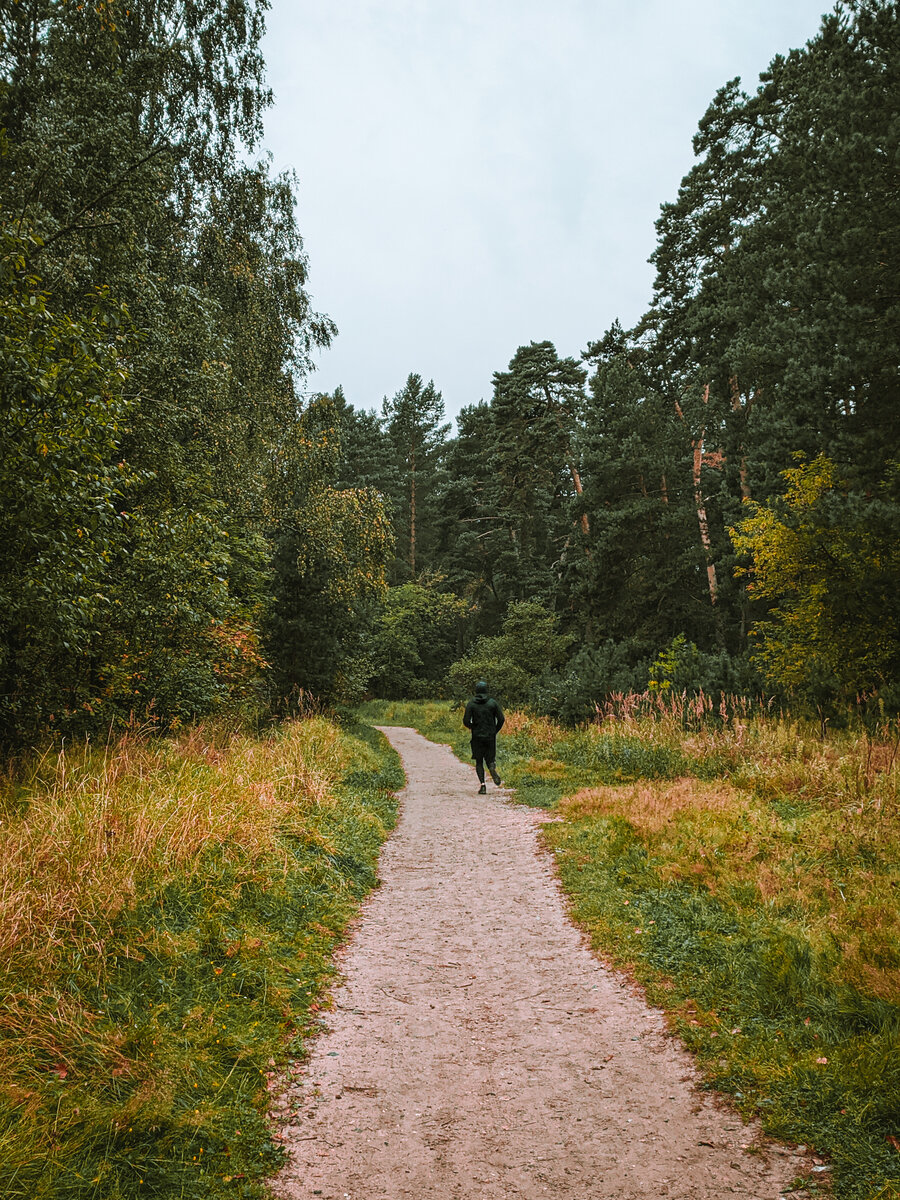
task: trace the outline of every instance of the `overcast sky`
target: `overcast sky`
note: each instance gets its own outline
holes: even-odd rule
[[[310,388],[326,391],[341,383],[355,407],[374,408],[415,370],[442,390],[449,415],[491,393],[491,378],[524,342],[552,339],[562,355],[577,355],[618,317],[627,327],[643,313],[651,296],[655,217],[693,163],[691,137],[717,88],[738,74],[750,89],[773,56],[813,37],[827,3],[815,0],[272,0],[264,49],[276,102],[267,119],[266,140],[277,170],[294,169],[299,177],[299,223],[311,264],[310,287],[316,307],[336,320],[340,336],[320,357]]]

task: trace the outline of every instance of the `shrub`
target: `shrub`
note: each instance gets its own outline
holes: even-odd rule
[[[630,693],[643,690],[646,686],[648,668],[646,662],[636,661],[628,644],[608,640],[601,645],[594,647],[582,647],[562,672],[546,672],[534,683],[529,696],[531,706],[540,714],[550,716],[569,725],[594,718],[599,703],[608,695],[616,693]]]
[[[533,683],[544,670],[557,667],[563,662],[572,640],[571,636],[556,632],[556,616],[536,601],[524,601],[511,605],[503,622],[500,635],[492,637],[481,637],[467,656],[451,665],[449,676],[451,693],[458,698],[470,694],[479,678],[487,680],[491,689],[507,703],[520,703],[526,700]]]

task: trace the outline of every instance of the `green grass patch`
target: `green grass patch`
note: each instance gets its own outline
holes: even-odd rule
[[[72,755],[43,763],[8,789],[7,802],[19,815],[5,826],[6,885],[18,887],[20,938],[11,935],[12,908],[3,911],[4,1016],[0,1020],[0,1193],[6,1198],[263,1198],[264,1180],[282,1161],[265,1116],[274,1070],[302,1059],[332,973],[331,954],[361,899],[374,885],[378,849],[397,818],[394,793],[404,782],[398,759],[379,734],[364,725],[342,730],[318,719],[287,724],[262,740],[192,731],[175,742]],[[29,857],[33,867],[27,879],[14,866]]]

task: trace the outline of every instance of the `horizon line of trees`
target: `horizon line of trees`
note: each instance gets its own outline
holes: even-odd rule
[[[852,0],[827,15],[806,47],[775,58],[751,95],[732,80],[717,92],[693,140],[697,161],[657,220],[656,276],[651,307],[631,331],[615,323],[577,358],[560,358],[550,341],[521,346],[494,379],[491,400],[462,409],[455,438],[442,434],[442,406],[429,405],[421,426],[425,478],[411,460],[396,457],[396,407],[407,392],[438,394],[415,375],[380,415],[356,413],[340,395],[345,479],[364,478],[390,499],[399,551],[389,576],[395,585],[431,571],[430,588],[465,603],[455,659],[501,635],[515,606],[531,602],[536,631],[548,613],[570,646],[565,654],[522,669],[532,685],[512,689],[551,710],[588,714],[606,691],[653,686],[666,653],[667,685],[775,693],[823,714],[860,700],[875,712],[900,708],[900,149],[900,6],[878,0]],[[483,671],[494,659],[486,652],[473,659]],[[513,622],[524,646],[520,607]]]
[[[718,91],[695,136],[696,163],[657,222],[656,280],[650,309],[631,331],[615,324],[576,358],[560,358],[550,341],[523,345],[494,377],[491,400],[462,409],[453,437],[435,383],[413,372],[378,413],[356,410],[340,390],[300,402],[312,351],[335,335],[334,323],[311,309],[290,176],[273,177],[265,160],[252,161],[269,95],[259,51],[265,0],[206,6],[158,0],[131,9],[109,0],[85,6],[26,0],[0,6],[0,426],[0,741],[19,744],[55,730],[90,731],[135,717],[170,724],[222,709],[459,689],[488,669],[511,698],[575,720],[610,691],[661,685],[747,692],[766,687],[822,713],[861,698],[881,712],[900,707],[900,379],[900,145],[900,13],[889,0],[846,0],[803,49],[775,58],[751,95],[734,80]]]

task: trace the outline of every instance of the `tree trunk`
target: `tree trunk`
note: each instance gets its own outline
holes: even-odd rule
[[[410,541],[409,558],[411,574],[414,581],[416,574],[416,479],[415,448],[413,444],[410,453],[410,466],[411,470],[410,483]]]
[[[708,520],[702,493],[701,474],[705,437],[705,424],[696,436],[691,435],[692,459],[692,481],[701,542],[706,560],[709,593],[712,606],[715,607],[718,597],[718,586],[715,565],[712,559],[712,550]],[[710,386],[706,384],[703,391],[703,400],[704,406],[708,405]],[[675,405],[677,413],[682,422],[686,424],[685,416],[680,405],[676,400]]]
[[[732,374],[729,379],[732,412],[741,413],[747,418],[758,393],[748,398],[746,406],[742,401],[736,374]],[[739,473],[742,501],[749,502],[752,498],[749,485],[747,465],[744,447],[744,440],[742,435],[740,447],[740,460]]]
[[[569,463],[569,467],[576,493],[580,499],[583,495],[583,488],[580,474],[574,463]],[[586,537],[590,535],[590,524],[587,512],[582,512],[580,519],[582,530]]]

